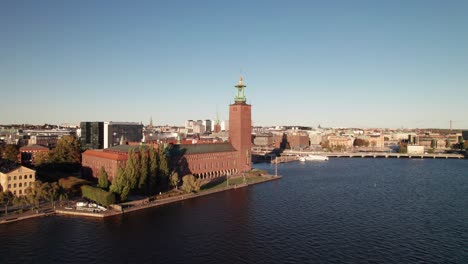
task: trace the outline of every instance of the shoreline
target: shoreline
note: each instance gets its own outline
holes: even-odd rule
[[[172,197],[166,198],[145,203],[142,202],[148,199],[146,198],[142,200],[134,201],[135,205],[127,208],[123,208],[122,211],[114,209],[109,209],[104,212],[96,212],[84,211],[73,209],[67,209],[64,207],[58,207],[55,209],[49,209],[39,213],[29,212],[25,215],[12,216],[6,219],[0,220],[0,224],[5,224],[33,218],[55,215],[60,215],[78,217],[86,217],[102,219],[106,218],[130,213],[150,208],[158,207],[164,205],[201,197],[217,193],[250,186],[267,182],[281,179],[283,176],[266,175],[262,180],[250,183],[246,183],[231,185],[227,187],[219,187],[211,190],[201,191],[197,193],[193,193],[183,194]]]

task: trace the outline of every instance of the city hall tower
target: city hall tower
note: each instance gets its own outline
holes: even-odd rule
[[[252,146],[251,133],[252,128],[251,113],[251,105],[246,103],[245,90],[246,85],[243,84],[243,80],[241,75],[239,82],[235,86],[237,90],[237,95],[235,96],[234,103],[229,106],[229,140],[236,151],[237,149],[237,157],[236,162],[237,172],[240,173],[251,169],[251,150]]]

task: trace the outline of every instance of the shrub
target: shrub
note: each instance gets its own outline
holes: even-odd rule
[[[97,203],[106,206],[108,206],[112,204],[115,204],[116,200],[115,195],[114,193],[105,191],[99,188],[96,188],[88,185],[85,185],[81,186],[82,196],[96,202]]]
[[[194,191],[196,192],[200,190],[201,182],[201,180],[200,179],[196,179],[193,175],[189,174],[190,175],[186,175],[182,178],[183,182],[181,189],[185,192],[189,193]]]
[[[80,186],[90,184],[90,182],[86,180],[71,176],[69,176],[65,178],[62,178],[58,180],[59,184],[62,188],[70,190],[71,189],[79,188]]]

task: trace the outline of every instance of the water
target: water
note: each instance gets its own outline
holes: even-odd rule
[[[106,220],[86,219],[60,216],[35,219],[0,226],[0,263],[247,263],[468,263],[468,160],[368,159],[332,159],[327,162],[292,163],[279,165],[279,171],[284,177],[280,180],[173,204]],[[256,166],[274,172],[272,165],[263,164]]]

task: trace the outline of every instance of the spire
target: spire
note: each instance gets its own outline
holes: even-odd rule
[[[237,88],[237,94],[235,97],[235,103],[238,104],[245,104],[246,102],[245,92],[244,90],[246,86],[246,85],[243,84],[243,78],[241,75],[238,83],[235,87]]]
[[[151,115],[150,120],[149,127],[152,128],[153,128],[153,120]]]
[[[216,110],[216,113],[215,124],[219,124],[219,117],[218,110]]]

